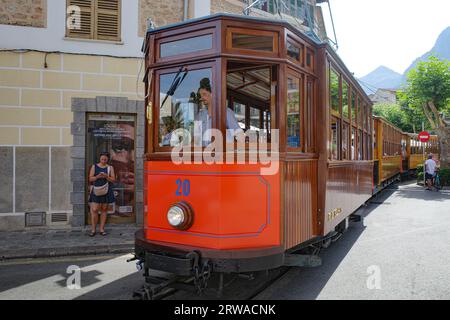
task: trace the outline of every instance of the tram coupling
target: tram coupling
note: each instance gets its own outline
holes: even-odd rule
[[[136,261],[136,268],[139,272],[140,271],[143,269],[144,262],[145,261],[141,259],[137,256],[135,255],[131,258],[126,260],[127,263],[131,262]]]

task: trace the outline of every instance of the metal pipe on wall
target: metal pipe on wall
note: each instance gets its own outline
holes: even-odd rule
[[[188,14],[189,0],[184,0],[184,12],[183,21],[186,21],[188,18]]]

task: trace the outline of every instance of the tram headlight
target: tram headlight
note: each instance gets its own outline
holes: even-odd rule
[[[170,225],[175,228],[181,230],[185,230],[189,229],[192,225],[193,221],[193,211],[190,205],[184,201],[171,206],[167,213],[167,219]]]
[[[175,205],[170,208],[167,214],[167,218],[170,225],[174,227],[177,227],[181,225],[185,220],[185,215],[181,207]]]

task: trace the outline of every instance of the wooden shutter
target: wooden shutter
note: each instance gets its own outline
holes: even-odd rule
[[[92,39],[94,38],[94,18],[95,20],[94,11],[94,0],[67,0],[67,6],[76,6],[80,7],[81,11],[81,29],[70,29],[66,27],[67,32],[66,33],[67,37],[79,38]],[[69,12],[67,18],[72,14]]]
[[[121,20],[121,0],[95,0],[96,9],[95,7],[96,23],[96,39],[104,40],[121,41],[120,19]]]

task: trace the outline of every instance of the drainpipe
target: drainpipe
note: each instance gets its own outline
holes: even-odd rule
[[[188,18],[188,14],[189,0],[184,0],[184,15],[183,19],[185,22]]]

